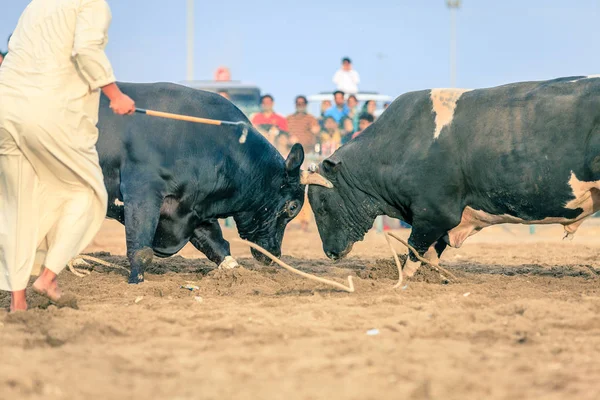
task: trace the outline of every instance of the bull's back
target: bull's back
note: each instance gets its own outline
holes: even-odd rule
[[[115,115],[109,107],[109,100],[103,95],[101,99],[98,128],[100,132],[97,146],[108,192],[115,198],[121,198],[119,188],[122,179],[139,179],[139,173],[143,172],[157,179],[164,180],[169,188],[182,187],[194,187],[208,190],[227,177],[238,176],[241,180],[245,171],[252,171],[249,165],[262,166],[261,170],[270,170],[269,165],[282,162],[280,154],[265,138],[251,127],[245,144],[238,143],[242,128],[200,124],[141,114],[122,116]],[[245,115],[232,103],[217,94],[168,83],[118,83],[122,91],[134,100],[138,108],[219,120],[250,123]],[[122,172],[127,165],[132,166],[133,173]]]
[[[466,201],[495,213],[513,214],[517,212],[528,218],[540,218],[548,214],[557,215],[564,212],[563,206],[573,199],[572,179],[588,182],[600,180],[600,169],[594,167],[593,160],[600,155],[600,133],[598,125],[600,114],[600,79],[563,78],[558,80],[507,85],[502,87],[465,93],[457,105],[452,125],[438,138],[440,147],[446,146],[454,150],[460,169]]]
[[[496,214],[519,214],[528,219],[542,219],[546,214],[557,215],[564,211],[563,205],[573,199],[572,174],[581,182],[600,181],[600,79],[588,79],[584,77],[569,77],[549,81],[516,83],[492,88],[469,90],[430,90],[408,93],[399,97],[370,128],[340,151],[340,157],[364,158],[371,151],[371,159],[381,159],[383,164],[378,168],[384,180],[392,179],[392,187],[397,187],[411,198],[433,197],[441,199],[451,195],[453,200]]]
[[[238,128],[198,124],[141,114],[126,116],[115,115],[109,107],[109,100],[103,95],[101,99],[98,128],[100,132],[97,146],[102,163],[108,168],[120,168],[121,164],[128,159],[136,161],[159,164],[164,168],[174,168],[180,159],[195,159],[196,165],[207,158],[216,158],[231,148],[231,143],[236,143],[240,133]],[[167,83],[118,83],[121,90],[135,101],[136,107],[153,110],[212,119],[249,122],[244,114],[235,106],[217,94],[196,90],[179,85]]]

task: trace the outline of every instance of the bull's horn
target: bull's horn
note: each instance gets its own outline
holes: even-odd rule
[[[300,183],[304,185],[316,185],[323,186],[329,188],[333,188],[333,184],[327,179],[318,173],[314,172],[302,171],[300,178]]]

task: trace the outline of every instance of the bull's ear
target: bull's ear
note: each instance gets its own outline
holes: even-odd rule
[[[323,161],[322,165],[323,165],[324,172],[329,173],[335,173],[339,168],[342,162],[333,156],[331,156]]]
[[[301,144],[297,143],[293,145],[285,162],[285,167],[287,172],[289,173],[297,171],[299,174],[299,170],[304,161],[304,157],[305,157],[303,148]]]

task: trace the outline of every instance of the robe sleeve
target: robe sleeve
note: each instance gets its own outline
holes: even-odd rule
[[[104,51],[108,38],[107,32],[112,18],[111,12],[109,7],[105,0],[83,0],[81,7],[78,11],[75,32],[74,43],[72,55],[81,73],[93,91],[116,81],[112,67]]]

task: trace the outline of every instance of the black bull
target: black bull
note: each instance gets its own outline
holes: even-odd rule
[[[300,169],[305,157],[301,145],[294,145],[286,161],[275,148],[252,127],[244,144],[239,143],[241,128],[198,124],[142,115],[117,116],[109,108],[108,99],[102,96],[99,115],[97,148],[108,194],[107,216],[124,224],[126,231],[127,255],[131,266],[130,283],[142,282],[144,271],[154,256],[165,257],[173,255],[190,242],[216,264],[232,267],[238,264],[230,255],[229,243],[223,238],[218,219],[233,216],[240,236],[265,248],[279,256],[285,227],[298,213],[303,205],[305,183],[319,183]],[[135,101],[136,107],[213,119],[250,123],[243,113],[230,102],[219,95],[178,85],[158,83],[150,84],[119,83],[121,89]],[[253,250],[254,257],[265,263],[269,259]]]
[[[502,223],[542,224],[557,223],[564,225],[567,235],[573,235],[583,220],[600,208],[600,80],[593,77],[569,77],[547,81],[518,83],[478,90],[427,90],[408,93],[397,98],[375,123],[320,164],[320,173],[333,184],[333,188],[309,187],[309,198],[326,254],[335,260],[348,254],[355,242],[362,240],[378,215],[385,215],[404,220],[413,226],[408,242],[424,257],[436,261],[447,245],[459,248],[466,238],[487,226]],[[404,273],[410,277],[419,265],[413,254],[404,265]]]

